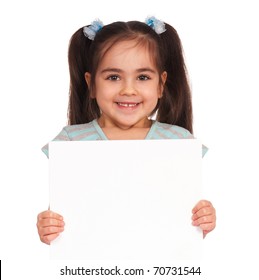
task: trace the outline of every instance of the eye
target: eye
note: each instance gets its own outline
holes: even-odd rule
[[[117,75],[110,75],[106,78],[108,79],[106,80],[117,81],[121,78]]]
[[[138,80],[145,81],[150,79],[150,77],[146,75],[140,75],[138,78]]]

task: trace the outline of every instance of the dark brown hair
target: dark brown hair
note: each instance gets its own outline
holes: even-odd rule
[[[95,99],[91,97],[90,93],[95,91],[95,76],[100,61],[105,54],[112,46],[118,42],[133,40],[138,44],[146,46],[150,52],[160,75],[165,71],[167,72],[167,79],[165,84],[162,98],[159,100],[156,107],[152,113],[156,112],[156,120],[160,122],[177,125],[185,128],[192,133],[192,105],[190,88],[188,82],[182,47],[180,39],[175,29],[170,25],[165,23],[166,31],[159,35],[150,27],[144,23],[137,21],[132,21],[128,22],[117,22],[104,26],[96,35],[93,41],[84,36],[83,27],[75,32],[70,41],[68,57],[69,61],[70,81],[69,107],[68,110],[68,121],[69,125],[86,123],[100,117],[100,110]],[[86,72],[91,72],[91,88],[88,87],[84,76]]]

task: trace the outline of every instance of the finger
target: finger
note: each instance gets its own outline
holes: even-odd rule
[[[59,233],[54,233],[56,234],[45,235],[47,236],[42,236],[40,239],[42,242],[48,244],[49,246],[51,242],[59,236]]]
[[[38,215],[38,220],[49,218],[55,218],[53,219],[63,220],[63,217],[59,214],[49,210],[42,212]]]
[[[199,226],[203,224],[210,223],[215,223],[215,217],[212,215],[208,215],[210,216],[204,216],[197,219],[192,222],[192,225],[197,226]]]
[[[200,200],[195,206],[192,210],[192,212],[193,214],[200,210],[201,208],[208,207],[213,207],[210,201],[204,200]]]
[[[202,208],[195,213],[193,214],[192,219],[195,220],[201,217],[210,215],[214,215],[215,214],[215,210],[212,206],[210,207],[206,207]]]
[[[200,227],[202,230],[206,232],[206,234],[211,231],[215,228],[215,223],[208,223],[206,224],[201,224]]]
[[[52,226],[54,227],[48,227],[40,228],[38,229],[39,233],[39,234],[41,237],[53,234],[56,234],[64,231],[64,227],[56,227]]]
[[[53,219],[49,219],[45,218],[47,219],[42,219],[38,221],[37,226],[40,227],[46,227],[53,226],[60,227],[64,227],[65,224],[63,220]]]

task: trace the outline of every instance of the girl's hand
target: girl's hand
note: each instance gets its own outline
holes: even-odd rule
[[[46,244],[50,245],[51,241],[58,237],[60,233],[64,230],[64,226],[65,224],[62,216],[49,210],[43,212],[38,215],[37,219],[37,223],[38,233],[41,241]]]
[[[191,223],[195,226],[199,226],[203,231],[203,238],[211,231],[215,228],[216,224],[216,213],[215,209],[212,204],[212,203],[206,200],[200,200],[192,210],[193,215],[192,218],[193,222]]]

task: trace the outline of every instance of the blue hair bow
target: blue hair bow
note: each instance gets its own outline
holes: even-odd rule
[[[149,26],[158,34],[160,34],[166,31],[165,27],[165,23],[164,22],[157,19],[153,16],[149,17],[147,17],[145,21],[145,23]]]
[[[102,29],[103,25],[104,26],[102,22],[98,19],[97,19],[93,21],[90,26],[86,26],[83,28],[83,32],[85,36],[91,40],[94,40],[95,37],[97,32]]]

